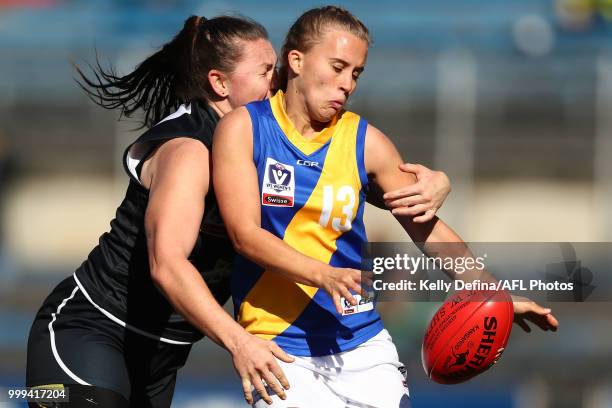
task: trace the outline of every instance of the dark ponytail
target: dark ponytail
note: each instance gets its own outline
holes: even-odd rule
[[[208,19],[192,15],[185,22],[183,29],[169,42],[158,51],[139,64],[134,71],[124,76],[118,76],[112,66],[107,70],[103,69],[96,55],[96,65],[91,67],[94,77],[88,78],[76,65],[75,67],[80,78],[77,83],[95,103],[107,109],[120,108],[120,117],[125,116],[129,117],[141,108],[144,113],[143,126],[151,127],[175,110],[181,104],[196,100],[209,101],[217,98],[208,81],[208,73],[212,68],[230,74],[242,56],[240,40],[251,41],[268,38],[265,28],[256,22],[243,18],[224,16]]]

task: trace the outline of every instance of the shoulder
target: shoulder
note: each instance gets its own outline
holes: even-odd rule
[[[159,146],[153,154],[152,159],[155,163],[156,169],[161,169],[171,167],[192,169],[190,170],[199,172],[208,168],[209,164],[209,152],[208,148],[196,140],[190,138],[180,137],[168,141]]]
[[[185,137],[177,137],[160,145],[157,152],[159,154],[186,157],[200,157],[203,155],[208,155],[208,150],[206,146],[194,139]]]
[[[397,153],[397,150],[391,140],[380,130],[374,126],[368,123],[366,129],[365,144],[365,148],[366,154],[374,155],[378,155],[388,153]]]
[[[198,174],[207,175],[209,171],[210,154],[208,148],[199,141],[192,138],[182,137],[178,137],[167,141],[157,146],[150,156],[145,162],[142,169],[141,177],[142,183],[146,188],[150,188],[153,180],[164,174]]]
[[[172,139],[178,137],[189,137],[200,141],[210,148],[212,141],[212,136],[219,118],[212,109],[197,102],[191,102],[193,103],[181,105],[176,111],[165,118],[149,129],[139,138],[138,142],[157,141]]]
[[[368,124],[366,131],[364,159],[366,170],[368,174],[372,175],[386,171],[390,169],[396,169],[399,164],[402,163],[402,158],[395,145],[383,132],[372,125]]]
[[[378,185],[382,191],[389,191],[393,189],[401,187],[403,182],[407,185],[413,184],[416,180],[413,174],[400,172],[398,168],[403,162],[401,155],[392,141],[381,131],[372,125],[368,125],[366,132],[365,151],[365,162],[366,170],[371,181]]]
[[[240,107],[230,112],[223,117],[218,124],[215,133],[216,142],[229,139],[234,140],[246,140],[251,138],[252,132],[252,124],[249,112],[246,107]]]
[[[167,141],[159,146],[152,155],[150,161],[156,168],[179,167],[188,167],[197,170],[203,169],[208,167],[209,157],[209,152],[208,148],[196,140],[190,138],[180,137]]]

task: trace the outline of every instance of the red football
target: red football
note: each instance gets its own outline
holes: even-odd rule
[[[507,291],[469,291],[465,290],[452,295],[438,310],[432,319],[424,336],[421,353],[423,366],[429,378],[439,383],[446,384],[453,384],[466,381],[488,369],[497,361],[505,348],[512,329],[513,317],[513,304]]]

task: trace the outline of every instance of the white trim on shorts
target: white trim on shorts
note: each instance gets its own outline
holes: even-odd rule
[[[179,345],[189,345],[193,343],[175,340],[170,339],[153,334],[128,324],[115,316],[95,303],[89,295],[81,283],[78,279],[75,272],[73,276],[78,286],[83,293],[87,300],[97,309],[101,312],[107,317],[114,322],[129,330],[148,338],[155,340],[159,340],[166,343],[170,344]]]
[[[79,377],[70,370],[64,363],[60,357],[56,345],[55,338],[55,334],[52,327],[53,323],[56,319],[56,315],[60,314],[62,308],[67,304],[68,300],[72,299],[75,295],[78,290],[79,290],[79,286],[75,286],[70,296],[64,299],[58,307],[55,313],[52,313],[52,319],[48,325],[48,327],[50,334],[50,341],[53,354],[56,361],[62,370],[71,378],[79,384],[84,385],[91,385]]]

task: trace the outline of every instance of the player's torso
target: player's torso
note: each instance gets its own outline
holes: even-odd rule
[[[309,141],[300,136],[284,113],[281,94],[266,102],[249,105],[254,135],[254,161],[257,168],[260,191],[262,228],[266,229],[303,254],[332,266],[361,269],[361,245],[367,241],[362,218],[366,195],[367,179],[363,159],[366,122],[353,113],[345,112],[327,128]],[[346,307],[346,316],[338,315],[331,299],[323,290],[287,281],[243,259],[238,262],[234,280],[234,294],[239,320],[250,332],[274,340],[290,352],[300,355],[326,355],[354,347],[377,333],[380,322],[371,301],[356,308]]]
[[[147,131],[125,150],[124,167],[131,179],[124,199],[118,208],[115,217],[111,222],[111,230],[102,235],[99,242],[76,272],[76,277],[94,303],[117,319],[147,332],[180,341],[193,342],[202,337],[202,333],[188,322],[175,310],[151,279],[144,221],[150,193],[140,182],[139,166],[159,144],[177,137],[187,137],[199,140],[210,149],[212,144],[212,137],[218,118],[211,108],[195,103],[189,105],[183,105],[174,113]],[[212,190],[206,197],[206,211],[193,249],[188,258],[200,273],[219,302],[224,303],[229,297],[230,276],[233,268],[234,251],[226,235]]]

